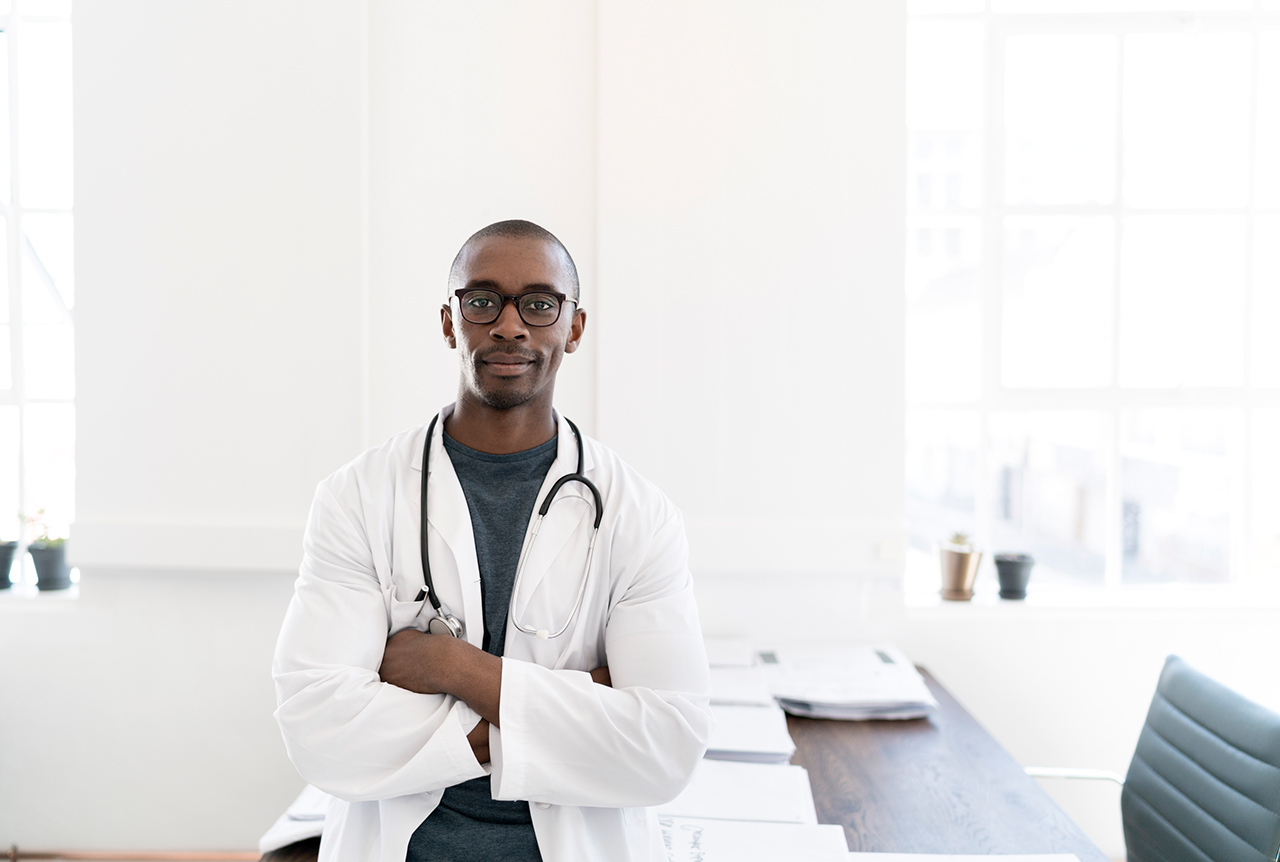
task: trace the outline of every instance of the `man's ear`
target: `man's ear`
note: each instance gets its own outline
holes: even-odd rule
[[[456,340],[451,313],[451,308],[449,304],[445,304],[441,306],[441,320],[443,337],[450,349],[456,349]]]
[[[586,312],[580,309],[575,310],[569,337],[564,349],[565,353],[574,353],[578,348],[586,328],[587,318]]]

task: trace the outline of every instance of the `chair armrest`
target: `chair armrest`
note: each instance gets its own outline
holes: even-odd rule
[[[1037,778],[1053,778],[1099,780],[1110,781],[1122,786],[1125,782],[1123,777],[1117,773],[1106,770],[1059,767],[1044,767],[1030,766],[1025,768],[1026,775]]]

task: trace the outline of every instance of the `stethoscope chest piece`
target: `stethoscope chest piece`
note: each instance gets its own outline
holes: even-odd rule
[[[428,632],[432,634],[448,635],[457,638],[463,638],[463,625],[456,617],[451,614],[437,612],[437,616],[432,617],[428,623]]]

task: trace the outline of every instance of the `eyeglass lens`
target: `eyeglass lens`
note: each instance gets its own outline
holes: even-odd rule
[[[463,318],[469,322],[477,324],[486,324],[495,321],[498,317],[504,304],[504,297],[495,291],[480,289],[465,292],[460,299],[460,306]],[[556,296],[544,293],[529,293],[520,295],[516,301],[517,310],[523,321],[530,326],[548,326],[557,322],[560,312],[560,301]]]

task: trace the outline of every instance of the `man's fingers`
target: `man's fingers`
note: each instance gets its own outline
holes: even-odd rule
[[[595,683],[603,685],[612,688],[610,675],[608,666],[601,666],[590,671],[590,675]]]

